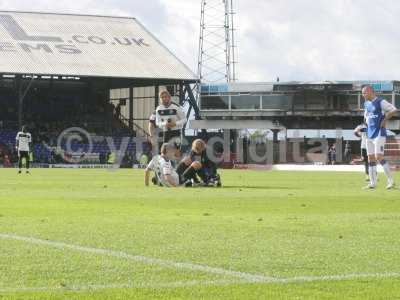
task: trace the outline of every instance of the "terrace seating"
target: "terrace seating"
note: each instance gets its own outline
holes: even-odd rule
[[[101,157],[106,157],[109,153],[121,150],[123,142],[127,141],[125,153],[135,154],[137,151],[146,153],[150,151],[149,146],[145,139],[134,139],[130,137],[118,136],[102,136],[92,135],[91,144],[88,142],[80,142],[77,140],[73,140],[67,145],[64,139],[60,145],[51,144],[50,145],[43,141],[35,141],[35,136],[33,136],[34,141],[32,150],[34,159],[35,162],[46,163],[68,162],[93,163],[100,163]],[[15,137],[17,133],[15,130],[0,130],[0,143],[6,146],[10,153],[15,146]],[[110,144],[106,141],[109,140]],[[82,159],[77,158],[82,157]]]

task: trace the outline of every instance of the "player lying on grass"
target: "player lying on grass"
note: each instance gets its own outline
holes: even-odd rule
[[[186,186],[199,185],[200,183],[197,177],[198,175],[202,181],[201,185],[206,186],[210,185],[221,186],[220,178],[216,171],[216,165],[208,158],[206,148],[206,143],[201,139],[197,139],[193,141],[191,150],[187,156],[180,162],[177,168],[177,172],[180,178],[180,183]]]
[[[152,180],[153,183],[159,185],[169,187],[175,187],[179,186],[179,176],[172,166],[171,161],[175,156],[176,148],[169,144],[165,143],[161,146],[160,155],[155,156],[150,162],[145,170],[145,185],[149,187],[150,176],[152,171],[154,171],[155,175]]]

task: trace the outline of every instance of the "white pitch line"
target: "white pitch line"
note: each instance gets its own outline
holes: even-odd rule
[[[136,288],[174,288],[196,286],[218,286],[244,284],[254,283],[263,284],[279,284],[302,283],[324,281],[343,281],[355,279],[377,279],[400,278],[400,272],[372,273],[362,273],[335,275],[309,276],[300,276],[285,278],[270,277],[246,273],[190,263],[182,263],[159,259],[128,254],[124,252],[104,249],[86,247],[58,242],[39,239],[30,237],[26,237],[9,234],[0,234],[0,239],[5,239],[21,241],[33,244],[42,245],[60,249],[68,249],[76,251],[91,253],[110,256],[126,259],[146,264],[160,265],[165,267],[197,271],[215,274],[235,277],[240,280],[222,280],[200,281],[195,280],[191,281],[155,284],[131,284],[89,285],[75,285],[68,287],[40,287],[34,288],[24,287],[12,289],[4,289],[0,288],[0,293],[24,292],[47,291],[66,291],[70,290],[77,291],[111,289]]]
[[[197,264],[181,262],[177,262],[155,258],[138,255],[134,255],[119,251],[97,248],[87,247],[60,242],[40,239],[31,237],[27,237],[10,234],[0,234],[1,239],[15,240],[38,245],[42,245],[60,249],[66,249],[83,252],[103,255],[115,257],[151,265],[156,265],[183,270],[196,271],[239,278],[248,282],[260,282],[274,280],[274,278],[237,271]]]
[[[389,272],[385,273],[359,273],[351,274],[333,275],[311,276],[299,276],[288,278],[276,278],[272,281],[264,283],[282,283],[280,284],[298,283],[314,282],[323,281],[343,281],[355,279],[381,279],[396,278],[400,278],[400,273],[394,272]]]

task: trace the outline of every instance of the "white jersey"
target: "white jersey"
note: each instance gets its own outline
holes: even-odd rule
[[[357,132],[361,132],[361,149],[366,149],[367,147],[367,126],[363,124],[358,126],[357,126],[354,131]]]
[[[25,151],[29,152],[29,144],[32,142],[31,135],[30,133],[18,132],[16,138],[17,143],[18,147],[18,151]]]
[[[160,128],[163,132],[168,130],[166,127],[168,120],[174,121],[177,125],[169,130],[181,130],[187,121],[185,112],[184,111],[182,107],[177,104],[173,102],[171,102],[171,104],[167,107],[162,104],[157,107],[156,112],[156,126]]]
[[[179,176],[172,166],[171,161],[160,155],[155,155],[148,165],[146,169],[146,170],[150,170],[154,171],[160,183],[164,186],[171,186],[169,182],[166,179],[166,175],[170,175],[175,183],[179,186]]]

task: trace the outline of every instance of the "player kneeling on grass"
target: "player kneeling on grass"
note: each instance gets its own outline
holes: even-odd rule
[[[161,147],[160,155],[156,155],[150,162],[147,167],[145,171],[145,185],[148,186],[149,184],[151,171],[154,171],[155,175],[152,180],[153,183],[162,186],[171,187],[175,187],[179,186],[179,177],[177,173],[173,168],[171,164],[171,160],[175,155],[176,150],[174,146],[164,143]]]
[[[221,186],[220,178],[216,171],[216,167],[214,163],[207,157],[206,144],[202,139],[195,139],[192,144],[192,148],[188,156],[183,159],[179,164],[177,168],[177,172],[180,178],[180,182],[186,186],[191,186],[201,184],[197,178],[198,175],[202,181],[202,186]]]

